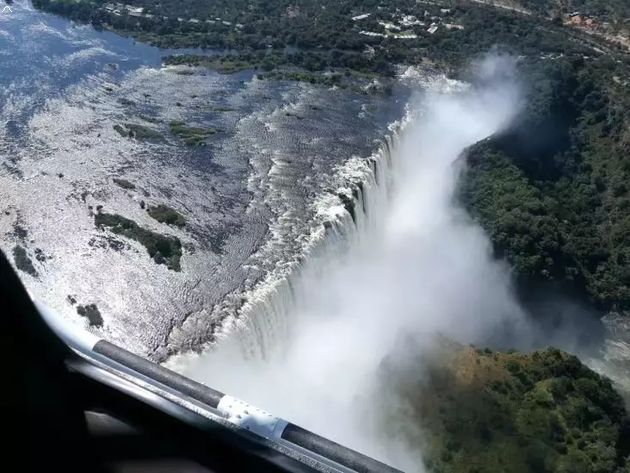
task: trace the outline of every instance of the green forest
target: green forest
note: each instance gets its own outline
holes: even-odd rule
[[[424,357],[422,375],[399,377],[405,381],[396,386],[416,418],[423,419],[424,433],[415,435],[415,441],[423,445],[424,458],[428,470],[437,473],[623,473],[629,471],[627,457],[630,446],[630,425],[622,398],[614,390],[609,380],[596,374],[586,367],[575,357],[554,349],[524,354],[480,349],[442,340],[428,361]]]
[[[627,68],[605,56],[587,61],[577,55],[527,67],[526,83],[530,84],[528,109],[518,124],[507,132],[477,145],[469,153],[469,169],[461,191],[462,199],[491,235],[499,255],[509,259],[523,283],[562,282],[572,290],[582,292],[600,309],[623,311],[630,309],[630,184],[630,102],[620,77],[627,77]]]
[[[607,21],[618,22],[626,21],[630,16],[630,4],[624,0],[547,0],[519,0],[519,4],[529,11],[542,15],[555,15],[562,13],[580,12],[587,15],[593,15]]]
[[[498,46],[517,53],[532,54],[569,51],[589,52],[576,40],[569,40],[551,20],[529,17],[468,2],[448,1],[439,2],[348,0],[342,2],[323,0],[319,2],[279,0],[271,1],[219,1],[192,0],[173,2],[158,2],[154,0],[128,0],[127,5],[142,9],[142,13],[131,14],[128,10],[107,10],[108,2],[95,0],[34,0],[37,7],[103,28],[108,28],[163,47],[193,47],[214,48],[225,52],[230,63],[237,61],[267,70],[286,65],[317,71],[338,68],[389,75],[393,73],[397,64],[416,64],[425,60],[435,61],[445,67],[455,70],[473,54]],[[404,13],[417,21],[399,23],[395,30],[387,30],[383,23],[398,21]],[[392,31],[416,36],[404,39],[396,38]],[[435,33],[428,33],[428,26],[435,23],[439,26]],[[461,25],[464,29],[448,29],[453,24]],[[367,11],[371,16],[355,20]],[[368,31],[379,35],[371,36],[360,33]],[[371,54],[365,54],[366,48],[373,48]]]

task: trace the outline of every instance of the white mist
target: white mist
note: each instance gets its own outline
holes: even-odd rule
[[[383,411],[402,408],[393,399],[383,399],[378,388],[379,367],[386,357],[401,356],[396,347],[403,337],[441,333],[466,342],[478,341],[506,323],[521,323],[521,311],[511,295],[507,269],[492,259],[489,241],[483,233],[454,202],[454,194],[463,163],[459,159],[467,147],[505,128],[518,110],[519,98],[511,73],[510,60],[490,58],[477,65],[479,84],[453,93],[428,90],[416,104],[393,152],[389,191],[368,188],[373,197],[367,211],[369,223],[347,252],[332,251],[309,262],[294,291],[295,297],[286,315],[288,329],[279,331],[285,338],[277,338],[272,351],[268,346],[264,357],[256,356],[242,344],[255,343],[264,325],[251,320],[247,335],[237,330],[184,369],[190,376],[302,426],[407,471],[423,471],[419,452],[396,435],[396,426],[383,425]],[[252,317],[266,317],[263,312]]]

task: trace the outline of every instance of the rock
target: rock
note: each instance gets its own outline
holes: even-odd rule
[[[352,218],[353,222],[356,222],[355,205],[355,200],[354,200],[349,196],[342,192],[339,192],[337,195],[340,199],[344,207],[348,212]]]
[[[28,231],[22,226],[18,223],[15,223],[13,227],[13,233],[15,237],[21,240],[25,240],[28,236]]]
[[[87,318],[89,322],[90,326],[97,327],[102,327],[104,321],[96,304],[90,304],[86,305],[79,305],[77,308],[77,313],[82,316]]]
[[[166,260],[158,250],[154,255],[153,258],[154,262],[158,264],[166,264]]]
[[[125,179],[119,178],[113,178],[113,182],[122,188],[128,190],[135,190],[136,186],[131,182]]]
[[[45,262],[47,258],[46,256],[40,248],[36,248],[35,251],[35,256],[37,260],[41,262]]]

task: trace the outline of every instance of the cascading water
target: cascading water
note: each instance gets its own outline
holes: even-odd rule
[[[467,147],[507,126],[518,108],[517,89],[504,73],[505,61],[489,60],[482,64],[483,80],[478,87],[459,86],[457,91],[430,90],[411,107],[404,124],[393,127],[391,136],[370,160],[352,159],[336,174],[335,191],[316,201],[322,223],[300,268],[294,267],[289,278],[279,281],[246,304],[241,318],[228,329],[224,338],[197,359],[186,358],[185,373],[214,387],[247,400],[289,420],[407,471],[422,471],[420,453],[409,445],[410,437],[400,438],[400,429],[385,422],[388,412],[403,408],[385,396],[378,381],[384,359],[391,363],[402,338],[426,336],[438,332],[473,343],[506,322],[519,323],[522,313],[512,297],[506,267],[492,260],[488,239],[454,203],[453,198],[461,168],[460,156]],[[407,432],[414,431],[419,419],[408,419]]]
[[[258,289],[259,293],[251,294],[248,302],[244,304],[237,319],[229,321],[224,331],[230,339],[236,340],[244,357],[250,359],[267,359],[284,346],[284,342],[290,337],[291,328],[295,320],[292,315],[308,288],[305,282],[322,278],[331,270],[329,263],[340,258],[378,227],[382,213],[386,205],[391,182],[392,153],[406,122],[395,122],[390,127],[390,135],[386,136],[376,152],[367,160],[357,157],[352,158],[337,170],[332,186],[336,190],[320,197],[314,204],[317,209],[318,231],[313,235],[308,249],[302,256],[301,261],[308,264],[294,265],[287,277],[263,282]]]

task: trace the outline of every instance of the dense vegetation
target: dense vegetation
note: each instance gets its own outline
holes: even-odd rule
[[[141,227],[134,221],[116,214],[101,213],[95,214],[95,224],[100,227],[105,227],[114,233],[137,241],[146,248],[151,258],[158,264],[164,264],[170,269],[177,271],[181,271],[180,261],[182,254],[182,246],[180,240],[175,237],[162,235]]]
[[[442,341],[442,345],[423,372],[401,378],[420,380],[402,387],[402,392],[412,408],[413,416],[422,419],[426,434],[415,440],[423,443],[427,468],[430,472],[521,473],[619,473],[628,471],[628,454],[630,450],[629,424],[623,401],[612,387],[610,381],[587,368],[575,357],[554,349],[525,354],[496,352],[476,349]]]
[[[160,204],[156,206],[150,206],[147,210],[150,216],[159,222],[180,227],[185,226],[186,222],[185,218],[181,214],[175,210],[163,204]]]
[[[489,232],[500,255],[506,256],[516,269],[522,282],[562,281],[583,292],[602,309],[630,310],[630,169],[630,99],[619,77],[628,77],[627,67],[606,57],[586,61],[577,55],[541,63],[527,63],[522,69],[527,75],[529,106],[522,120],[510,131],[478,145],[471,150],[469,158],[470,168],[462,189],[462,196],[469,208]]]
[[[340,69],[384,76],[391,75],[399,63],[417,64],[428,58],[450,67],[458,66],[473,54],[486,51],[497,44],[519,53],[561,52],[567,49],[580,50],[580,45],[558,34],[553,23],[471,3],[445,0],[441,2],[417,2],[413,0],[346,0],[341,2],[332,0],[312,1],[189,0],[182,2],[159,2],[155,0],[128,0],[127,5],[144,8],[142,12],[132,14],[123,8],[113,11],[106,9],[107,2],[94,0],[34,0],[36,6],[79,20],[110,28],[158,45],[170,47],[203,47],[221,50],[223,55],[214,58],[187,56],[186,62],[204,62],[218,68],[237,69],[250,65],[268,71],[280,67],[295,67],[311,71]],[[427,28],[433,23],[440,27],[431,34]],[[371,14],[367,18],[352,19],[366,12]],[[410,15],[413,21],[403,21],[403,15]],[[449,26],[458,24],[462,29]],[[372,37],[364,32],[376,33]]]
[[[620,22],[627,21],[630,17],[630,3],[624,0],[518,0],[518,3],[528,10],[541,15],[556,15],[577,12],[586,15],[592,15],[604,21]]]

